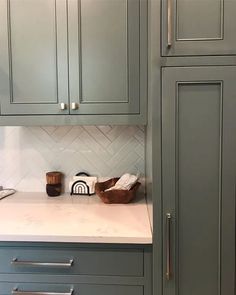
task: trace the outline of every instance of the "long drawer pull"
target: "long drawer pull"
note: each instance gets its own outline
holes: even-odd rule
[[[67,268],[72,267],[74,260],[72,259],[69,260],[69,262],[47,262],[29,261],[23,261],[16,259],[18,258],[13,258],[13,260],[11,262],[12,265],[19,266],[25,266],[30,267],[28,266],[38,267],[36,266],[43,267],[58,267]]]
[[[13,295],[73,295],[73,289],[71,289],[69,293],[59,292],[48,292],[32,291],[20,291],[16,288],[17,289],[13,289],[11,293]]]

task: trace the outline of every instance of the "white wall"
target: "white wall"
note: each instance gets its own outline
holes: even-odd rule
[[[70,177],[80,171],[84,171],[88,172],[92,175],[103,176],[121,176],[124,172],[137,173],[139,170],[143,177],[145,169],[145,161],[144,157],[145,151],[145,129],[141,126],[65,126],[61,127],[51,126],[46,127],[0,127],[0,185],[7,187],[12,187],[19,191],[45,191],[45,172],[57,170],[64,173],[65,177],[64,181],[66,190],[68,190],[68,184]]]

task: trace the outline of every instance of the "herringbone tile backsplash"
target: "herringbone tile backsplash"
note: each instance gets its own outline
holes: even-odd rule
[[[0,184],[4,187],[12,187],[19,191],[45,191],[45,172],[57,170],[64,173],[65,190],[68,191],[68,182],[72,176],[81,171],[85,171],[91,174],[100,177],[104,177],[121,176],[124,172],[135,173],[139,172],[144,177],[145,128],[141,126],[65,126],[61,127],[51,126],[46,127],[0,127]]]

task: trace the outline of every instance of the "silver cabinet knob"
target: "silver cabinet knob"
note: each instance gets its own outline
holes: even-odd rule
[[[79,107],[77,103],[73,102],[71,104],[71,109],[74,110],[78,109]]]
[[[65,103],[60,103],[60,108],[61,110],[65,110],[67,106],[66,105]]]

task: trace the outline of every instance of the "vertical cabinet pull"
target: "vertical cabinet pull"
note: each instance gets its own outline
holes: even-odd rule
[[[64,292],[48,292],[32,291],[20,291],[16,288],[17,289],[13,289],[11,293],[13,295],[73,295],[73,289],[69,290],[71,291],[66,293]]]
[[[166,215],[166,279],[169,280],[170,280],[171,274],[171,236],[171,215],[172,214],[168,213]]]
[[[170,47],[171,47],[172,43],[172,0],[167,0],[167,46]]]

